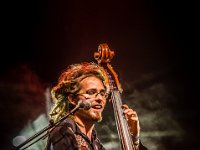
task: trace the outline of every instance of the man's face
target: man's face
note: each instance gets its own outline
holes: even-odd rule
[[[79,92],[79,99],[85,100],[83,99],[88,99],[95,98],[91,102],[92,107],[88,110],[80,110],[75,114],[81,118],[95,122],[98,122],[102,120],[102,112],[105,106],[106,102],[105,90],[104,86],[102,82],[99,78],[92,76],[84,79],[80,82],[81,88]]]

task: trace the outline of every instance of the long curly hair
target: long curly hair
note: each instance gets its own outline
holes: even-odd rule
[[[92,62],[84,62],[79,64],[74,64],[70,65],[67,69],[62,72],[58,80],[58,81],[57,85],[52,88],[51,93],[54,104],[54,105],[50,113],[49,114],[51,119],[55,122],[57,121],[66,115],[66,113],[70,110],[68,97],[71,93],[72,96],[76,96],[76,94],[80,89],[80,81],[81,81],[85,78],[90,76],[94,76],[100,79],[103,83],[106,89],[105,82],[105,77],[99,66],[96,63]]]

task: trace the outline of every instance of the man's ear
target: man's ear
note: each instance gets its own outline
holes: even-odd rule
[[[75,96],[73,94],[69,94],[68,97],[69,102],[74,105],[78,104],[77,103],[77,100]]]

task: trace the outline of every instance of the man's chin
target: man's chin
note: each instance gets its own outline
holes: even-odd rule
[[[81,118],[85,118],[86,120],[90,120],[94,122],[101,122],[102,120],[102,114],[100,113],[92,112],[88,113],[90,112],[80,111],[78,112],[77,112]]]
[[[102,120],[102,115],[100,114],[93,114],[92,113],[91,118],[94,122],[101,122]]]
[[[98,122],[98,123],[102,121],[103,118],[101,118],[103,117],[99,118],[97,122]]]

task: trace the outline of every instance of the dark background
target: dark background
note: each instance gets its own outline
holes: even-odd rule
[[[1,114],[3,117],[1,125],[2,127],[1,145],[6,149],[12,139],[30,118],[32,119],[40,113],[44,111],[45,102],[37,99],[43,96],[44,88],[48,86],[56,83],[59,73],[67,66],[72,63],[78,63],[84,61],[94,61],[93,54],[97,49],[98,45],[102,43],[107,43],[111,49],[115,50],[116,54],[113,60],[112,64],[119,74],[120,78],[124,79],[123,85],[127,82],[133,82],[138,80],[142,75],[154,72],[161,72],[161,75],[155,78],[134,84],[135,88],[142,89],[152,84],[161,80],[167,84],[170,92],[176,97],[176,101],[168,105],[172,113],[177,121],[186,132],[185,139],[182,143],[176,144],[164,139],[162,143],[166,143],[166,149],[184,149],[196,148],[195,144],[199,143],[198,136],[198,105],[198,78],[197,73],[199,68],[198,63],[197,47],[195,46],[197,33],[197,10],[193,2],[173,1],[149,1],[145,0],[139,1],[77,1],[46,1],[21,1],[5,2],[4,7],[1,24],[3,25],[2,29],[1,62]],[[25,84],[31,83],[30,87],[31,91],[21,97],[20,93],[28,88],[24,85],[20,88],[21,83]]]

